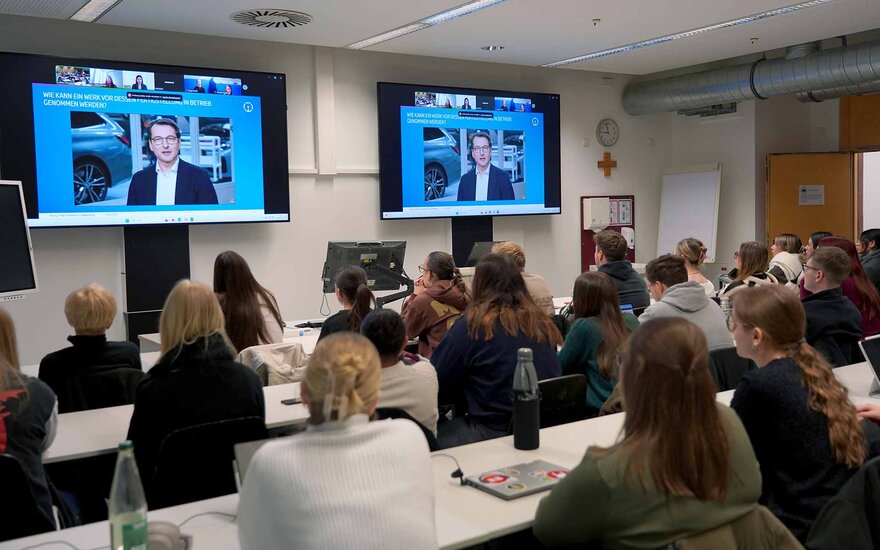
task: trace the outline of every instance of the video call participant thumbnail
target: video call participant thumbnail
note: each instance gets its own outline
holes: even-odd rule
[[[130,182],[127,205],[171,205],[194,204],[218,204],[218,198],[206,172],[200,168],[184,161],[179,158],[180,146],[180,130],[176,123],[168,119],[159,118],[151,122],[148,129],[149,147],[156,158],[156,163],[134,174]]]
[[[463,175],[460,180],[457,201],[514,200],[515,196],[511,182],[507,172],[494,166],[490,162],[492,154],[491,136],[484,132],[476,132],[471,139],[471,152],[476,164],[474,170]]]

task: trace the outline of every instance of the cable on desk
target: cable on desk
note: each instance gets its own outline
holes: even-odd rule
[[[210,511],[208,512],[198,513],[187,518],[178,524],[178,528],[183,528],[184,525],[193,519],[203,516],[211,515],[215,515],[224,516],[230,518],[234,522],[237,517],[235,514],[231,514],[223,512],[215,511]]]
[[[20,550],[30,550],[50,545],[63,545],[73,549],[74,550],[98,550],[109,549],[109,545],[100,546],[88,549],[83,549],[70,543],[66,541],[60,540],[53,541],[48,541],[34,545],[28,546]]]
[[[431,456],[432,458],[437,457],[445,457],[450,459],[454,461],[456,466],[456,470],[451,473],[451,477],[459,480],[460,484],[463,486],[467,484],[464,478],[464,474],[456,458],[450,454],[440,453],[433,453]]]

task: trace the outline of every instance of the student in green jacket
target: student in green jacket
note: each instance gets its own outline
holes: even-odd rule
[[[761,489],[761,474],[747,434],[734,411],[715,402],[715,388],[707,367],[708,350],[705,335],[699,327],[681,318],[664,318],[646,322],[633,333],[621,363],[620,381],[626,412],[621,440],[609,448],[589,447],[581,463],[540,503],[533,527],[536,537],[547,546],[580,545],[599,542],[604,548],[659,548],[739,519],[757,508]]]
[[[589,416],[595,416],[615,387],[617,376],[615,372],[617,350],[621,349],[631,333],[638,325],[638,321],[632,314],[621,314],[617,291],[610,276],[599,272],[584,272],[576,279],[572,295],[572,304],[575,321],[568,333],[563,346],[558,355],[563,374],[585,374],[587,378],[587,390],[586,403]]]

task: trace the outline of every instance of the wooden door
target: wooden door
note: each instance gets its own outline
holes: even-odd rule
[[[787,232],[799,235],[804,243],[814,231],[826,231],[851,238],[855,238],[855,210],[854,160],[852,153],[798,153],[794,154],[772,154],[767,156],[766,221],[766,241],[780,233]]]

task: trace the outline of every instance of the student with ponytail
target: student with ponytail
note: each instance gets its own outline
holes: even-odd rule
[[[335,294],[343,309],[326,319],[323,324],[319,340],[333,333],[344,331],[358,332],[363,319],[376,305],[375,297],[367,284],[367,277],[365,271],[360,266],[348,266],[339,271],[335,279]]]
[[[835,377],[828,362],[804,340],[806,316],[797,295],[782,286],[773,285],[744,289],[732,299],[733,310],[727,324],[734,337],[738,355],[753,360],[760,368],[745,374],[735,392],[731,406],[739,415],[748,433],[761,467],[763,479],[761,501],[802,541],[820,510],[838,491],[866,458],[866,438],[846,390]]]
[[[419,267],[421,275],[415,282],[415,291],[404,303],[400,313],[406,324],[407,339],[419,338],[418,353],[429,359],[434,350],[446,334],[447,330],[460,318],[468,303],[468,293],[465,285],[451,255],[441,251],[434,251],[429,254]]]
[[[310,418],[307,431],[294,437],[276,439],[263,445],[253,458],[243,483],[237,518],[239,538],[242,549],[321,548],[348,549],[397,547],[412,549],[437,549],[434,515],[433,477],[427,443],[419,428],[409,420],[369,421],[379,399],[381,359],[372,343],[360,334],[341,332],[320,341],[311,356],[301,388],[303,401],[309,408]]]

